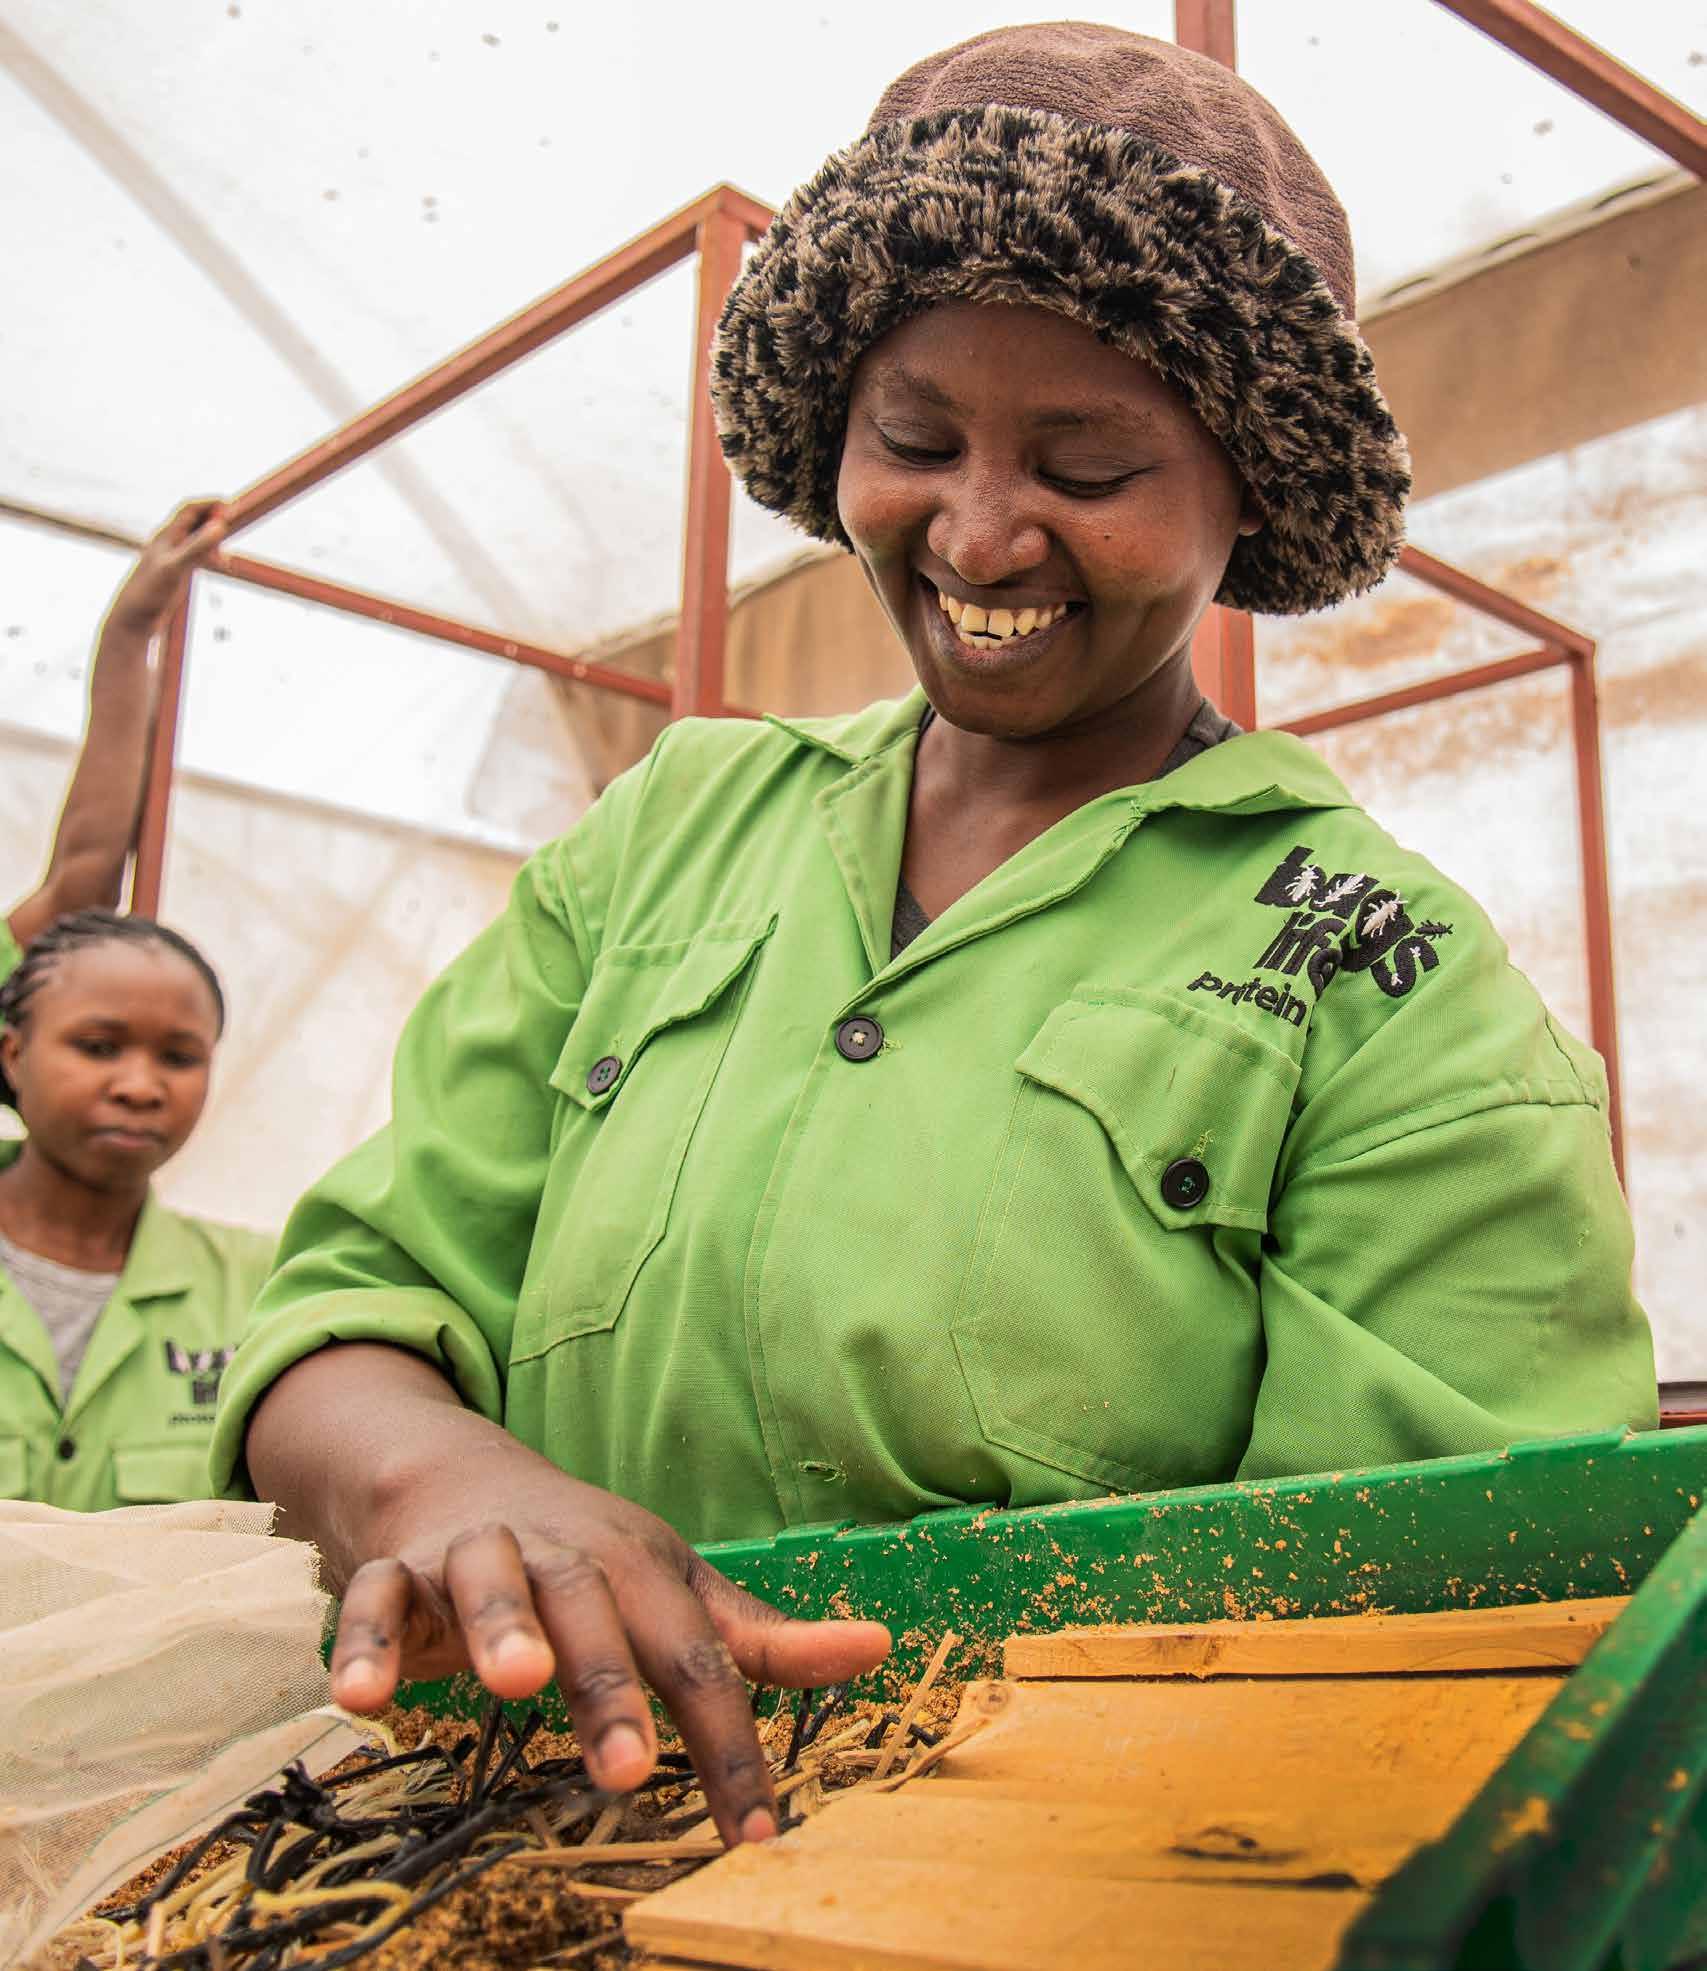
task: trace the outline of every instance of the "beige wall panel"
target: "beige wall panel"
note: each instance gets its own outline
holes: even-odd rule
[[[1680,179],[1680,189],[1646,203],[1638,193],[1600,222],[1538,244],[1373,315],[1363,325],[1384,391],[1412,447],[1417,498],[1426,498],[1707,399],[1707,187]]]
[[[909,662],[850,553],[814,554],[777,578],[737,596],[730,610],[725,693],[732,704],[792,716],[833,715],[910,689],[914,681]],[[662,710],[584,686],[564,685],[579,741],[601,786],[643,754],[666,722]],[[674,623],[597,651],[600,660],[642,676],[669,678],[674,665]]]

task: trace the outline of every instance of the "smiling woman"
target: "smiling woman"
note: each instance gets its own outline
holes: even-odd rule
[[[867,131],[791,198],[733,289],[713,356],[713,394],[727,457],[757,499],[853,551],[918,673],[918,691],[842,720],[684,721],[519,877],[508,912],[431,988],[400,1042],[392,1121],[300,1205],[221,1400],[215,1475],[277,1499],[346,1589],[333,1667],[340,1702],[381,1705],[401,1676],[471,1667],[504,1697],[561,1683],[599,1785],[632,1787],[655,1756],[648,1679],[676,1716],[725,1839],[763,1837],[777,1822],[741,1679],[828,1685],[874,1662],[888,1640],[874,1624],[794,1622],[742,1595],[688,1544],[969,1503],[1015,1505],[1481,1451],[1528,1436],[1656,1419],[1651,1342],[1630,1290],[1631,1232],[1610,1159],[1601,1064],[1552,1022],[1476,905],[1364,815],[1317,757],[1285,735],[1239,733],[1192,684],[1191,632],[1211,600],[1282,613],[1328,605],[1379,581],[1397,553],[1407,464],[1353,319],[1350,241],[1335,196],[1274,109],[1216,63],[1106,27],[1005,29],[926,60],[890,87]]]
[[[186,1142],[201,1114],[225,1011],[218,981],[198,950],[152,920],[90,910],[61,918],[33,940],[0,988],[0,1097],[16,1110],[28,1132],[22,1143],[0,1145],[0,1494],[82,1509],[206,1496],[207,1451],[219,1378],[271,1257],[270,1239],[172,1214],[151,1197],[151,1178]]]

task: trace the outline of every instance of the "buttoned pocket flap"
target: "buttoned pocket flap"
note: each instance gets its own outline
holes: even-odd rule
[[[20,1499],[25,1496],[27,1481],[27,1457],[25,1443],[21,1438],[0,1439],[0,1499]]]
[[[1273,1176],[1300,1067],[1291,1056],[1226,1018],[1142,989],[1083,988],[1053,1011],[1015,1065],[1025,1077],[1076,1102],[1099,1121],[1133,1185],[1163,1227],[1177,1231],[1208,1223],[1265,1231]]]
[[[765,923],[712,927],[690,940],[670,944],[615,946],[600,955],[550,1084],[586,1111],[597,1112],[614,1101],[650,1040],[662,1030],[705,1013],[731,985],[774,926],[774,918]]]
[[[122,1503],[174,1502],[207,1498],[212,1494],[205,1445],[166,1443],[162,1444],[117,1444],[113,1450],[115,1490]]]

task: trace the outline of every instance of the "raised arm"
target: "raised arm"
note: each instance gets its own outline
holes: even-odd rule
[[[179,600],[191,570],[219,545],[225,531],[218,503],[204,500],[187,503],[152,537],[114,599],[101,626],[92,668],[85,736],[41,886],[8,913],[9,930],[23,947],[58,917],[77,909],[118,904],[144,790],[153,725],[154,680],[149,667],[150,644]]]

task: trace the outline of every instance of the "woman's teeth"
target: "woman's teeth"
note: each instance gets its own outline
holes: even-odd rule
[[[1015,612],[1005,609],[986,610],[976,605],[965,605],[938,589],[937,600],[961,641],[973,647],[988,648],[1049,628],[1068,613],[1069,604],[1062,604],[1040,610],[1028,608]]]

